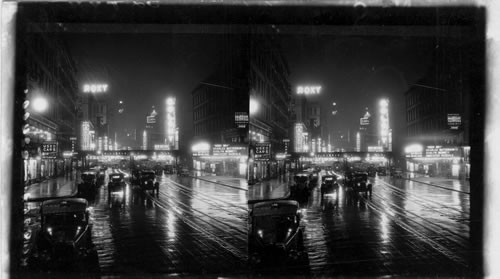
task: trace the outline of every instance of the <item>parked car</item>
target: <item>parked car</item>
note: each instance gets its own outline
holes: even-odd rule
[[[249,215],[249,254],[251,263],[256,264],[268,261],[277,257],[281,257],[290,258],[296,260],[304,253],[303,234],[300,224],[301,217],[299,211],[299,206],[298,202],[289,200],[278,200],[276,201],[269,201],[259,202],[253,205]]]
[[[322,181],[320,189],[321,191],[321,198],[323,199],[325,194],[331,194],[336,193],[337,197],[338,196],[339,186],[336,175],[326,175],[322,177]]]
[[[111,173],[113,174],[109,174],[108,191],[108,198],[109,196],[110,198],[113,193],[121,193],[121,195],[125,195],[126,185],[124,175],[123,173]]]
[[[87,196],[96,193],[97,181],[98,175],[97,177],[97,172],[93,171],[84,171],[81,176],[82,182],[78,184],[77,189],[78,196]]]
[[[152,191],[153,194],[159,195],[159,182],[156,181],[156,175],[154,171],[152,170],[142,170],[140,174],[140,186],[143,191]]]
[[[359,193],[364,193],[365,197],[372,197],[372,185],[373,184],[369,183],[368,174],[365,172],[353,172],[346,174],[345,182],[346,190],[346,197],[356,198]]]
[[[85,260],[96,252],[91,239],[91,226],[89,219],[88,202],[82,198],[67,198],[63,199],[55,199],[43,201],[40,207],[41,221],[41,227],[36,239],[31,260],[33,264],[41,268],[59,268],[73,265]]]

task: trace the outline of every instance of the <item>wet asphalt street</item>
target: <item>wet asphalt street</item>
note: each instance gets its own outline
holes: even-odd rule
[[[246,260],[246,223],[247,213],[245,192],[222,185],[188,177],[180,177],[176,175],[164,175],[159,177],[160,187],[159,195],[145,194],[136,190],[128,183],[125,197],[113,195],[109,201],[104,187],[101,188],[92,204],[93,239],[98,253],[101,275],[112,274],[135,275],[146,274],[236,274],[245,272]]]
[[[457,181],[442,181],[440,188],[426,183],[413,181],[405,179],[382,176],[371,178],[374,193],[370,199],[360,195],[357,200],[345,199],[345,188],[341,187],[338,198],[335,194],[326,196],[322,202],[320,195],[319,187],[314,188],[308,201],[301,205],[303,215],[304,239],[307,255],[305,260],[286,266],[268,266],[252,271],[256,275],[294,275],[298,274],[317,276],[381,276],[388,275],[411,276],[471,276],[469,240],[469,195],[466,187]]]
[[[156,275],[219,276],[267,277],[282,276],[384,276],[388,275],[407,276],[470,276],[469,255],[469,189],[457,181],[446,180],[429,183],[385,176],[370,178],[373,185],[372,198],[360,196],[357,200],[346,199],[343,186],[338,195],[327,195],[322,201],[318,187],[314,188],[308,201],[302,204],[302,221],[306,254],[302,261],[273,264],[256,268],[247,264],[247,196],[246,185],[237,185],[238,181],[224,180],[213,182],[203,179],[173,175],[164,175],[158,178],[160,185],[159,195],[143,194],[127,182],[125,195],[113,195],[109,199],[106,184],[100,187],[94,198],[88,199],[91,207],[92,237],[97,256],[93,266],[88,269],[90,277],[106,278],[114,275],[132,277]],[[66,186],[46,186],[59,193],[72,193]],[[287,193],[277,182],[272,194]],[[35,234],[37,226],[35,209],[30,230]],[[41,188],[44,195],[48,193],[45,188]],[[289,183],[281,181],[284,188]]]

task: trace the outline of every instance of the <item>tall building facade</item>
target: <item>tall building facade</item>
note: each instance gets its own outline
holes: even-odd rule
[[[290,142],[291,118],[291,87],[289,81],[290,70],[287,61],[281,51],[281,47],[275,39],[277,32],[274,28],[259,27],[255,29],[250,40],[249,71],[248,76],[250,84],[250,100],[256,103],[257,109],[250,117],[250,146],[254,149],[257,156],[249,160],[253,160],[249,165],[249,179],[251,180],[271,178],[283,173],[287,166],[286,156],[275,156],[279,154],[283,155],[288,150]]]
[[[69,152],[75,151],[75,142],[77,122],[77,94],[78,90],[76,78],[77,71],[68,49],[63,40],[56,35],[40,32],[34,32],[26,34],[26,53],[25,60],[27,73],[26,96],[31,105],[26,110],[30,115],[27,121],[28,125],[24,132],[25,136],[24,147],[24,180],[27,184],[34,180],[41,179],[45,177],[58,175],[72,168],[72,157]],[[46,104],[44,110],[40,111],[35,110],[36,102],[41,100]],[[37,25],[32,26],[36,29]]]
[[[470,60],[468,52],[454,47],[449,43],[436,50],[434,58],[434,63],[428,74],[406,92],[406,128],[407,134],[405,154],[407,170],[431,175],[452,177],[465,179],[469,177],[470,167],[469,156],[470,152],[469,137],[469,122],[470,86],[467,71]]]

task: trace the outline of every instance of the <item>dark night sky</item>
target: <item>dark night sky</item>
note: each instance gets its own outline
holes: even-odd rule
[[[332,123],[336,130],[356,129],[366,106],[374,113],[376,100],[382,97],[388,97],[391,101],[392,117],[392,127],[404,132],[404,94],[408,85],[413,83],[425,73],[431,60],[434,43],[433,39],[390,37],[354,37],[312,36],[305,34],[280,36],[281,44],[291,70],[290,82],[293,92],[298,84],[320,84],[323,88],[321,96],[310,98],[323,102],[325,111],[330,111],[331,102],[335,101],[339,111]],[[110,94],[116,101],[123,100],[127,106],[121,128],[143,128],[145,115],[154,104],[162,110],[165,97],[170,94],[178,98],[179,108],[178,122],[188,137],[192,131],[192,105],[191,90],[202,80],[208,76],[215,67],[219,59],[220,38],[216,35],[198,34],[185,35],[175,34],[79,34],[66,34],[67,41],[77,62],[81,80],[88,78],[104,76],[110,86]]]
[[[192,103],[191,92],[198,83],[210,74],[217,62],[220,54],[217,50],[219,39],[213,36],[199,35],[139,34],[82,34],[67,35],[67,41],[77,62],[80,81],[89,80],[106,81],[110,87],[109,95],[114,101],[123,100],[125,104],[125,110],[122,120],[119,124],[121,128],[132,128],[143,129],[146,115],[154,104],[158,112],[164,111],[164,104],[167,96],[176,96],[178,105],[178,121],[185,133],[189,135],[192,130]]]

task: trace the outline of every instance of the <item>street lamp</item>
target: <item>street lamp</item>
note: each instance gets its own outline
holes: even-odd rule
[[[254,98],[250,98],[249,105],[249,111],[250,115],[255,114],[259,111],[260,106],[259,102],[255,99]]]
[[[48,102],[46,99],[46,98],[40,96],[35,98],[34,98],[32,102],[32,106],[35,112],[43,112],[47,110],[48,106]]]

